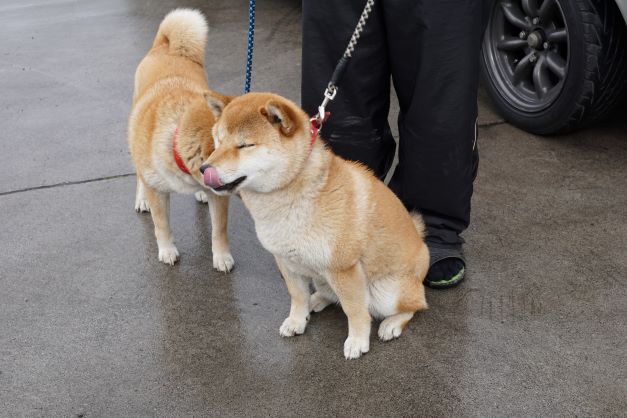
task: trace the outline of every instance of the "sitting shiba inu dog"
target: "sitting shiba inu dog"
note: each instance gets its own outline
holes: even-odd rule
[[[423,224],[418,214],[412,217],[394,194],[362,165],[344,160],[330,152],[317,137],[317,129],[312,129],[309,118],[299,107],[281,96],[265,93],[251,93],[232,99],[217,95],[210,96],[209,101],[218,119],[213,129],[216,149],[201,168],[206,185],[217,191],[238,191],[254,220],[257,234],[262,245],[274,255],[291,297],[291,310],[279,330],[282,336],[289,337],[304,333],[311,311],[317,312],[338,301],[348,318],[348,337],[343,345],[346,359],[356,358],[369,351],[371,316],[384,318],[377,333],[383,342],[398,337],[415,312],[427,308],[423,283],[429,265],[429,253],[423,239]],[[316,292],[310,295],[310,281]]]
[[[139,212],[151,212],[154,223],[160,261],[172,265],[177,261],[179,254],[173,240],[169,222],[169,196],[170,192],[195,193],[197,200],[209,203],[212,225],[213,268],[226,272],[233,267],[234,262],[230,252],[227,234],[228,196],[218,196],[205,187],[199,166],[214,151],[214,143],[211,131],[215,120],[206,98],[209,93],[204,66],[205,47],[208,28],[204,17],[199,11],[188,9],[176,9],[168,14],[161,23],[152,48],[137,67],[132,112],[130,116],[128,137],[131,155],[137,172],[137,185],[135,203],[135,210]],[[216,93],[211,91],[212,96],[221,97]]]

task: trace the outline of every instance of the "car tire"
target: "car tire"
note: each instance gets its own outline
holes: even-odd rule
[[[565,133],[587,125],[605,117],[618,105],[627,90],[627,30],[621,14],[613,0],[497,0],[492,7],[483,42],[481,57],[483,83],[499,113],[510,123],[524,130],[537,134]]]

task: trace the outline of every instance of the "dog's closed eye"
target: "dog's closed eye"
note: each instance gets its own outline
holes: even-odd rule
[[[257,144],[246,143],[244,144],[240,144],[236,147],[239,149],[251,147],[253,147]]]

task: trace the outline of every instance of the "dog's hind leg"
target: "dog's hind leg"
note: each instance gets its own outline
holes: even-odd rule
[[[179,259],[179,254],[174,242],[171,231],[169,222],[170,208],[170,197],[169,193],[162,193],[144,184],[144,191],[150,206],[150,210],[155,228],[155,234],[157,241],[159,252],[159,260],[167,264],[173,265]]]
[[[310,310],[313,312],[319,312],[326,308],[329,304],[337,303],[338,301],[337,297],[327,282],[322,278],[314,278],[313,283],[314,281],[315,292],[311,295],[310,304]]]
[[[422,283],[424,276],[418,277],[410,276],[399,282],[400,287],[398,294],[399,296],[395,303],[396,307],[396,313],[388,316],[381,322],[378,331],[379,338],[383,341],[387,341],[399,337],[409,321],[413,316],[416,311],[425,310],[427,306],[425,295],[424,287]]]
[[[394,338],[398,338],[409,321],[413,316],[415,312],[403,312],[388,317],[383,320],[380,325],[378,330],[378,334],[379,338],[383,341],[388,341]]]
[[[228,236],[227,230],[228,218],[229,196],[219,196],[212,193],[207,193],[212,227],[212,241],[213,267],[219,271],[228,272],[234,267],[234,260],[230,252]]]
[[[136,212],[140,213],[145,212],[150,212],[150,208],[149,203],[146,197],[145,188],[143,181],[138,173],[137,176],[137,181],[136,190],[135,203],[134,207]]]

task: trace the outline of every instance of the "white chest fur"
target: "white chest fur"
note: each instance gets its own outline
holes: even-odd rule
[[[312,200],[302,199],[282,199],[269,195],[257,194],[253,195],[243,192],[242,197],[254,219],[256,231],[261,244],[274,255],[283,258],[294,272],[310,276],[318,274],[329,266],[331,257],[332,239],[333,234],[326,231],[319,221],[315,221],[316,208]]]

